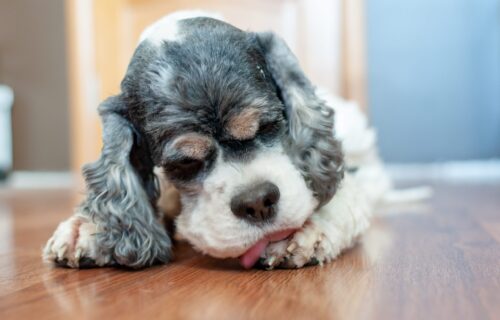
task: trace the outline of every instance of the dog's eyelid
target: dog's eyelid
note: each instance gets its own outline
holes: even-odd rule
[[[167,156],[163,159],[161,164],[164,169],[168,172],[177,174],[185,171],[189,171],[194,174],[201,169],[206,161],[206,158],[201,159],[188,156],[178,152],[174,152]]]
[[[184,164],[185,164],[197,161],[203,161],[200,159],[196,159],[188,157],[184,157],[179,160],[179,163]]]
[[[239,139],[232,137],[234,136],[226,135],[228,136],[221,137],[218,141],[222,144],[241,144],[255,140],[256,136],[255,134],[254,136],[247,138]]]
[[[281,126],[281,121],[278,119],[275,119],[271,120],[264,121],[260,124],[259,125],[259,129],[257,133],[258,134],[259,134],[275,130],[279,129]]]
[[[272,126],[276,126],[279,125],[279,121],[277,120],[267,120],[269,121],[264,121],[259,124],[259,129],[261,129]]]
[[[214,146],[212,139],[207,136],[197,133],[188,133],[177,137],[171,142],[166,145],[164,149],[166,153],[166,158],[170,154],[172,155],[199,160],[205,159],[210,153]]]
[[[199,159],[188,157],[182,157],[175,161],[175,164],[179,165],[184,166],[199,162],[203,162],[206,160],[204,159]]]
[[[247,107],[240,111],[236,114],[232,115],[224,125],[224,129],[227,134],[233,139],[241,141],[250,140],[254,138],[258,130],[259,124],[259,119],[263,110],[253,106],[251,107]]]
[[[189,155],[187,155],[181,152],[178,151],[180,150],[173,149],[173,150],[165,155],[162,160],[162,164],[163,166],[172,165],[181,165],[196,162],[203,162],[207,160],[207,158],[209,158],[212,153],[212,151],[207,152],[206,156],[200,157],[193,157]]]

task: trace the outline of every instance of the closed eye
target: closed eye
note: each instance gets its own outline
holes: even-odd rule
[[[221,144],[226,147],[234,149],[243,148],[248,145],[255,141],[255,137],[251,137],[253,138],[245,139],[239,139],[241,140],[235,139],[225,139],[220,141]]]
[[[277,134],[281,131],[282,126],[280,121],[271,121],[273,122],[269,122],[261,124],[257,133],[258,134],[256,135],[265,140],[271,138]]]
[[[274,131],[278,128],[278,123],[276,122],[269,122],[271,123],[266,123],[260,126],[258,132],[258,134],[265,134]]]
[[[226,147],[236,150],[240,151],[245,151],[251,148],[254,144],[255,140],[259,139],[264,142],[267,142],[277,135],[281,131],[282,127],[281,122],[278,120],[275,121],[267,122],[260,125],[256,135],[250,138],[246,139],[226,139],[220,140],[221,144]]]
[[[201,160],[190,158],[185,158],[178,161],[177,160],[177,165],[186,168],[190,168],[202,162]]]
[[[197,175],[204,166],[205,161],[197,159],[191,158],[186,157],[165,162],[164,167],[167,174],[171,178],[183,180],[189,179]]]

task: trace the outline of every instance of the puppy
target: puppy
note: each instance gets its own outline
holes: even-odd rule
[[[121,93],[104,101],[98,108],[103,124],[103,147],[100,159],[82,168],[87,188],[86,198],[70,218],[59,225],[43,252],[44,259],[74,268],[94,266],[120,265],[133,268],[140,268],[170,261],[172,242],[163,222],[163,208],[174,216],[176,233],[203,253],[219,258],[239,258],[243,267],[250,268],[260,261],[266,268],[280,267],[297,268],[310,264],[330,262],[343,250],[353,245],[356,239],[368,226],[373,207],[383,196],[390,184],[376,155],[372,133],[363,119],[353,135],[362,134],[350,144],[362,146],[350,152],[358,163],[356,172],[349,173],[344,162],[343,150],[334,130],[334,111],[317,93],[284,41],[274,34],[245,32],[217,19],[183,12],[165,17],[144,31],[121,85]]]

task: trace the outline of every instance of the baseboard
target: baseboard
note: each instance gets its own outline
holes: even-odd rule
[[[15,171],[10,173],[6,180],[0,183],[0,188],[17,189],[35,189],[58,188],[71,188],[76,186],[78,180],[72,172],[37,172],[19,171]]]
[[[436,180],[453,182],[474,183],[500,183],[500,159],[491,159],[493,160],[475,161],[464,161],[421,164],[387,164],[387,169],[394,180]]]

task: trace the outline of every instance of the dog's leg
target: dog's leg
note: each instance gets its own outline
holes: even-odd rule
[[[291,239],[270,244],[266,250],[263,265],[268,268],[276,267],[299,268],[309,264],[321,264],[333,260],[344,250],[354,245],[359,235],[368,228],[373,208],[371,203],[367,198],[351,176],[346,175],[337,193],[330,202],[314,213],[301,229],[295,233]]]
[[[102,216],[107,211],[101,211],[100,217],[93,217],[84,202],[81,206],[77,208],[75,214],[59,224],[43,250],[43,259],[47,262],[53,262],[60,266],[75,268],[82,268],[121,265],[134,268],[139,268],[150,265],[156,262],[166,262],[169,256],[171,244],[165,230],[164,219],[161,215],[150,220],[145,217],[127,217],[127,212],[114,216]]]

